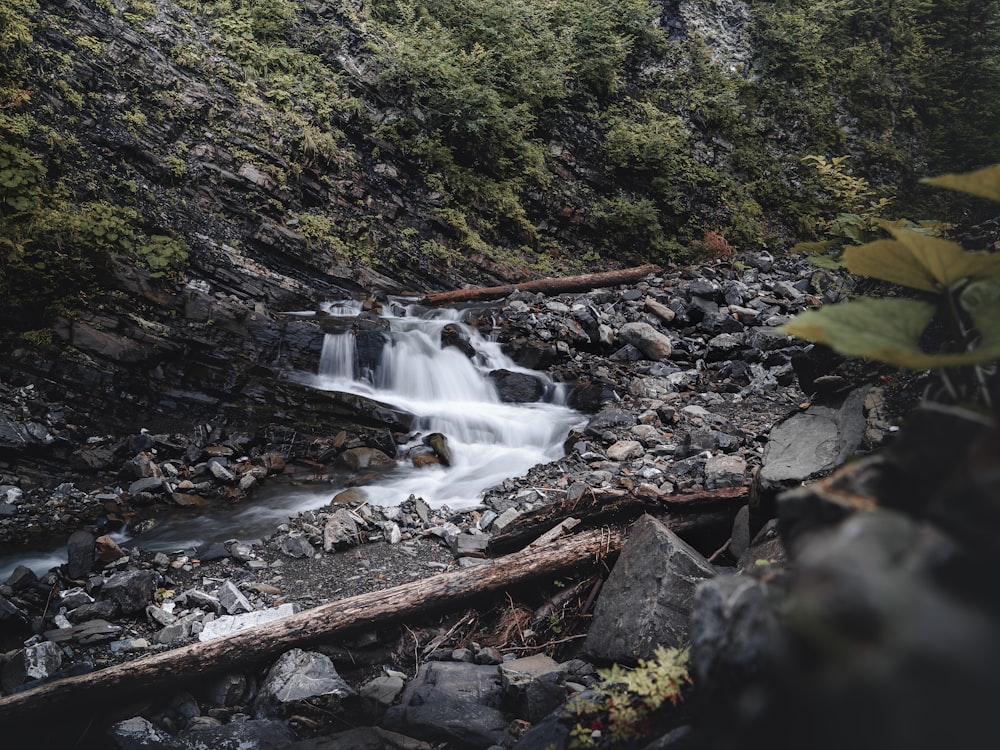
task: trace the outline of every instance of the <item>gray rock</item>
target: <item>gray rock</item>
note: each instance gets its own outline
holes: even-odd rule
[[[677,646],[686,637],[688,620],[697,584],[715,575],[715,570],[700,554],[651,516],[643,516],[631,528],[627,542],[601,593],[584,646],[585,651],[598,659],[624,663],[634,663],[641,658],[652,658],[658,646]]]
[[[400,705],[392,707],[386,713],[383,723],[387,728],[407,735],[434,742],[445,742],[449,748],[479,750],[499,742],[509,722],[500,709],[501,699],[500,678],[496,667],[454,662],[428,662],[421,665],[416,675],[402,695]]]
[[[454,535],[450,535],[446,538],[453,555],[457,558],[464,557],[484,557],[490,539],[490,535],[483,533],[462,533]]]
[[[224,615],[205,623],[202,630],[198,634],[199,641],[204,642],[227,636],[243,630],[277,620],[294,614],[294,606],[288,602],[277,607],[263,610],[257,610],[241,615]]]
[[[364,447],[358,447],[346,450],[338,457],[337,462],[350,469],[356,471],[367,469],[382,470],[389,469],[395,466],[395,461],[383,452],[377,449]]]
[[[153,600],[157,585],[157,574],[150,570],[132,570],[114,574],[105,583],[101,591],[101,598],[112,601],[117,605],[121,614],[127,616],[144,610],[147,605]]]
[[[360,696],[379,713],[393,704],[402,692],[405,686],[405,682],[403,678],[397,675],[382,675],[363,684],[359,690]]]
[[[707,460],[705,466],[705,486],[708,490],[744,486],[747,466],[746,461],[741,456],[731,455],[714,455]]]
[[[266,719],[251,719],[243,721],[231,721],[223,725],[188,730],[179,734],[179,739],[183,741],[186,750],[287,750],[293,746],[295,738],[286,722]]]
[[[17,687],[27,682],[46,678],[59,670],[62,665],[63,657],[63,651],[56,643],[49,641],[43,641],[18,651],[4,666],[0,678],[0,684],[6,693],[10,693]]]
[[[228,615],[235,615],[252,611],[254,609],[252,605],[246,597],[230,580],[226,580],[219,588],[218,593],[218,598],[221,605]]]
[[[134,717],[113,725],[107,731],[108,738],[118,750],[140,750],[144,749],[171,750],[189,750],[189,746],[181,740],[175,738],[159,729],[147,719],[143,717]]]
[[[606,452],[608,459],[615,461],[624,461],[642,457],[645,452],[641,443],[635,440],[620,440],[609,446]]]
[[[285,554],[294,558],[310,558],[315,556],[316,552],[309,540],[308,536],[300,531],[294,531],[278,538],[277,543],[280,550]]]
[[[797,484],[828,472],[841,464],[848,455],[858,449],[864,436],[865,422],[863,404],[868,388],[852,391],[838,409],[814,405],[804,412],[794,415],[772,429],[764,453],[760,476],[761,489],[765,492]]]
[[[356,545],[360,542],[358,526],[351,514],[346,508],[338,508],[326,523],[323,530],[323,547],[325,551],[330,552],[339,547]]]
[[[599,437],[607,430],[618,427],[631,427],[638,423],[635,415],[618,408],[609,407],[602,410],[588,421],[585,431],[592,436]]]
[[[437,746],[378,727],[357,727],[352,729],[325,736],[299,742],[289,746],[288,750],[433,750]]]
[[[560,706],[565,701],[568,692],[564,682],[563,671],[558,663],[550,657],[540,654],[504,662],[498,667],[501,679],[501,686],[506,706],[519,717],[535,724]]]
[[[658,331],[648,323],[636,322],[624,324],[618,331],[618,337],[622,342],[633,345],[649,359],[657,361],[669,358],[672,351],[672,347],[669,337]]]
[[[527,373],[499,369],[492,371],[489,375],[496,388],[501,400],[506,403],[525,403],[541,401],[546,393],[545,383],[539,378]]]
[[[144,477],[130,483],[128,490],[129,495],[136,495],[142,492],[159,492],[165,489],[164,480],[160,477]]]
[[[222,605],[219,598],[197,589],[188,589],[176,598],[178,602],[182,602],[189,607],[195,607],[218,614],[222,612]]]
[[[44,635],[47,639],[56,643],[71,642],[81,645],[92,645],[114,640],[123,628],[100,619],[87,621],[75,626],[45,631]]]
[[[73,533],[70,537],[67,544],[67,555],[68,561],[66,571],[67,576],[71,579],[78,580],[88,575],[93,569],[96,557],[95,548],[95,537],[89,532],[81,530]]]
[[[330,658],[323,654],[294,649],[282,655],[269,671],[261,686],[260,691],[254,703],[255,716],[286,716],[295,712],[296,705],[307,700],[313,705],[322,704],[327,710],[336,709],[345,698],[356,694],[352,687],[338,674]]]

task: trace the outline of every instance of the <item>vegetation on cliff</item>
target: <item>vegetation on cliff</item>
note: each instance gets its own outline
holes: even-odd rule
[[[522,275],[757,248],[783,249],[794,239],[813,239],[843,207],[803,156],[850,156],[850,169],[869,184],[873,201],[894,194],[896,214],[950,217],[966,206],[917,188],[916,177],[999,162],[1000,0],[880,0],[786,0],[764,3],[649,3],[643,0],[390,1],[323,3],[312,0],[77,0],[40,4],[33,0],[0,0],[0,296],[4,307],[40,311],[106,285],[120,263],[169,279],[186,271],[211,277],[212,257],[235,251],[298,279],[333,278],[351,282],[363,268],[418,285],[510,279]]]

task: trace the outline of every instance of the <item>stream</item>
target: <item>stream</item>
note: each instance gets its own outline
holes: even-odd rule
[[[510,477],[524,475],[532,466],[560,458],[565,436],[583,417],[565,404],[563,387],[551,382],[546,375],[519,367],[502,352],[499,344],[483,337],[465,321],[469,310],[431,310],[397,302],[387,305],[388,339],[375,370],[359,371],[355,337],[349,325],[360,311],[360,304],[350,302],[325,304],[320,314],[343,320],[345,333],[327,333],[317,373],[295,373],[294,378],[319,390],[356,393],[415,414],[412,443],[401,447],[396,466],[362,488],[373,505],[394,506],[415,494],[433,506],[459,510],[477,506],[484,491]],[[236,505],[221,504],[201,509],[195,517],[181,509],[162,509],[152,527],[134,536],[127,530],[114,536],[118,544],[138,545],[149,551],[177,552],[232,538],[253,539],[270,535],[289,516],[325,505],[347,486],[354,474],[346,471],[328,483],[297,486],[279,483],[266,484],[250,498]],[[497,369],[526,373],[543,381],[546,401],[533,403],[503,403],[487,374]],[[407,449],[421,443],[422,436],[435,432],[445,435],[454,458],[450,466],[434,465],[416,470],[405,456]],[[18,563],[27,565],[39,574],[66,562],[65,548],[51,551],[0,557],[0,581],[4,580]],[[473,359],[455,347],[442,346],[441,331],[449,324],[458,326],[476,352]]]

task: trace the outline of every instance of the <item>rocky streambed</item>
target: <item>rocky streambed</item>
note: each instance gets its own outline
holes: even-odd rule
[[[16,746],[73,739],[93,747],[698,747],[934,745],[958,737],[971,742],[987,727],[986,698],[998,688],[997,598],[974,585],[996,537],[988,520],[995,484],[981,469],[996,429],[952,410],[923,412],[896,440],[899,386],[773,330],[799,309],[839,298],[842,279],[799,260],[749,257],[654,275],[632,286],[553,296],[519,293],[471,314],[477,330],[496,339],[518,367],[490,372],[504,402],[536,402],[559,383],[581,418],[565,439],[565,456],[509,478],[455,509],[416,494],[391,507],[373,504],[364,493],[392,465],[448,462],[446,447],[421,440],[406,419],[383,411],[381,426],[319,431],[277,418],[263,430],[235,429],[225,415],[177,430],[82,435],[58,404],[34,396],[31,384],[3,390],[4,485],[0,488],[0,526],[6,546],[60,535],[68,541],[62,564],[49,570],[15,567],[0,589],[0,633],[4,637],[0,711]],[[45,701],[45,689],[201,644],[223,642],[241,630],[380,590],[402,596],[415,581],[448,588],[456,571],[479,570],[484,580],[527,544],[548,532],[547,550],[591,528],[627,541],[583,563],[446,605],[416,606],[404,617],[358,622],[337,637],[315,638],[257,659],[251,654],[165,681],[137,681],[131,689]],[[278,485],[328,487],[354,485],[252,537],[236,533],[186,549],[144,549],[141,525],[181,511],[193,522],[206,508],[244,504]],[[615,713],[598,669],[617,662],[667,680],[661,647],[687,646],[689,682],[670,671],[681,697],[655,700],[635,687],[630,713]],[[48,470],[62,481],[47,486],[36,479]],[[933,437],[935,450],[913,450]]]

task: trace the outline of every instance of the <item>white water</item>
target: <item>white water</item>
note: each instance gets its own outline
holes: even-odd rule
[[[503,354],[498,344],[485,339],[474,329],[464,324],[456,311],[436,311],[417,316],[418,308],[410,307],[404,317],[389,317],[389,338],[376,371],[357,378],[353,377],[354,334],[328,334],[318,374],[309,383],[320,390],[352,392],[379,400],[417,415],[416,437],[438,431],[446,436],[454,458],[453,465],[413,469],[405,458],[377,483],[363,487],[370,502],[379,505],[397,505],[413,493],[435,507],[447,505],[454,510],[471,507],[478,502],[483,491],[507,478],[523,474],[535,464],[551,461],[562,455],[562,442],[572,426],[580,421],[580,415],[562,404],[560,389],[546,380],[551,403],[503,404],[487,374],[497,368],[523,372],[545,380],[544,375],[521,368]],[[460,327],[477,353],[473,361],[455,347],[441,347],[441,331],[449,323]],[[324,490],[303,501],[312,508],[329,500],[330,491]]]
[[[388,317],[389,337],[376,372],[355,373],[355,337],[352,332],[326,335],[317,375],[303,374],[302,379],[319,390],[353,392],[396,406],[417,416],[412,445],[419,445],[422,436],[436,431],[446,435],[454,464],[415,469],[403,454],[394,468],[363,488],[371,504],[389,506],[400,504],[412,494],[421,497],[433,507],[449,506],[453,511],[477,505],[485,489],[562,456],[562,443],[570,429],[582,419],[579,414],[562,404],[561,390],[542,375],[519,367],[504,355],[498,343],[485,340],[475,329],[464,324],[458,311],[422,312],[411,306],[405,316]],[[151,530],[136,537],[124,536],[118,540],[124,546],[138,545],[150,551],[171,551],[196,548],[209,543],[234,538],[248,539],[269,534],[290,515],[327,504],[352,478],[346,471],[339,481],[307,488],[267,488],[242,504],[217,506],[160,520]],[[545,403],[502,404],[487,374],[499,368],[531,374],[546,381],[551,400]],[[66,561],[65,549],[23,558],[0,558],[0,582],[21,562],[39,573]],[[474,361],[454,347],[440,347],[441,330],[450,323],[460,326],[477,352]],[[360,311],[360,304],[331,303],[320,308],[328,315],[353,317]]]

